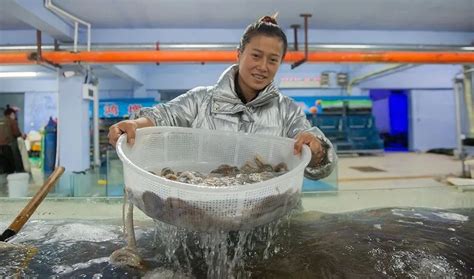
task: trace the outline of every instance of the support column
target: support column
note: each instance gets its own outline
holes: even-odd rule
[[[136,98],[145,98],[149,97],[147,92],[145,86],[134,86],[133,93],[133,97]]]
[[[90,143],[91,141],[90,130],[89,109],[90,101],[83,98],[83,88],[84,76],[80,75],[67,78],[60,71],[58,81],[58,134],[59,156],[59,165],[64,166],[68,172],[77,171],[83,171],[90,168]]]

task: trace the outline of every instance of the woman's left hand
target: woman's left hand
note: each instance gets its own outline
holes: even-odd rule
[[[305,144],[309,146],[311,150],[312,154],[312,158],[309,164],[307,165],[312,167],[316,166],[322,161],[324,154],[323,146],[322,145],[321,140],[312,133],[308,132],[300,132],[295,138],[296,141],[294,145],[294,154],[300,154],[302,149],[303,144]]]

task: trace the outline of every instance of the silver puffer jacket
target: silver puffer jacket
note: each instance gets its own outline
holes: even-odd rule
[[[156,126],[175,126],[233,131],[271,135],[293,138],[301,131],[307,131],[313,133],[321,140],[326,155],[318,167],[306,167],[305,176],[311,179],[319,179],[328,176],[335,167],[337,158],[331,143],[318,128],[312,127],[300,107],[292,100],[286,96],[282,95],[273,83],[269,85],[253,100],[244,105],[236,93],[234,79],[239,66],[233,65],[222,74],[216,85],[207,87],[198,87],[166,103],[160,104],[152,108],[143,108],[131,118],[145,117],[153,121]]]

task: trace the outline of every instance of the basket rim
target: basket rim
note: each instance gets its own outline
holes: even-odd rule
[[[311,159],[311,152],[309,146],[303,145],[302,151],[300,157],[300,161],[297,166],[290,171],[282,175],[263,181],[255,183],[242,184],[227,186],[219,186],[199,185],[180,182],[167,179],[158,175],[155,175],[139,167],[128,158],[123,149],[124,146],[128,144],[126,140],[126,134],[122,134],[116,144],[116,151],[122,163],[127,165],[140,174],[158,182],[165,182],[164,184],[169,187],[176,187],[183,190],[194,191],[208,191],[225,193],[246,191],[259,189],[263,186],[268,186],[268,181],[273,180],[271,181],[277,182],[288,179],[289,177],[294,175],[294,171],[300,171],[304,170]],[[154,126],[150,127],[140,128],[136,130],[136,137],[157,133],[170,132],[182,132],[196,134],[204,134],[208,135],[211,133],[216,135],[235,136],[244,137],[248,139],[266,137],[278,141],[295,142],[294,139],[276,136],[250,133],[204,129],[200,128],[177,127],[167,126]]]

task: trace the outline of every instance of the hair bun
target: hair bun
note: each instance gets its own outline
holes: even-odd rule
[[[261,22],[268,23],[278,25],[276,20],[275,17],[271,16],[265,16],[261,18],[260,17],[259,22]]]

